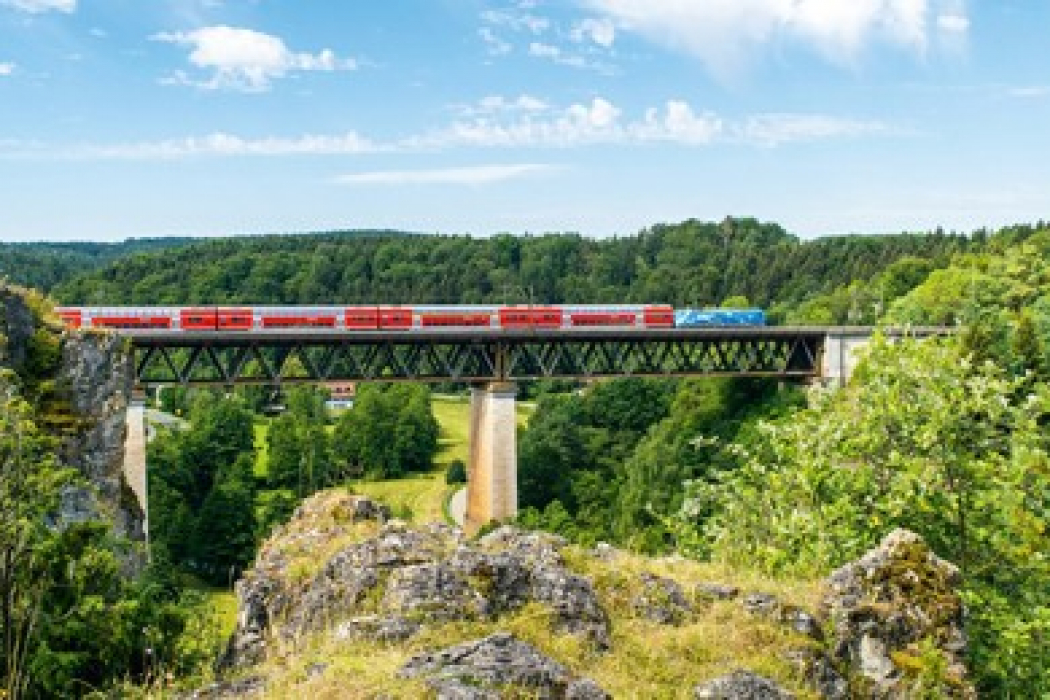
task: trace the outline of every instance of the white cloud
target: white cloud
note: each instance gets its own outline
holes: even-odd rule
[[[66,154],[71,158],[133,160],[158,160],[205,156],[277,156],[300,155],[336,155],[374,153],[385,149],[353,132],[336,135],[305,135],[293,138],[281,137],[269,137],[252,139],[224,133],[216,133],[202,137],[190,137],[160,141],[84,148]]]
[[[15,64],[10,62],[2,62],[0,65],[0,76],[8,76],[12,74],[15,70]]]
[[[590,68],[598,70],[607,71],[607,67],[599,63],[593,63],[583,56],[566,52],[559,47],[539,42],[531,42],[529,46],[529,55],[535,57],[552,61],[558,64],[578,68]]]
[[[18,10],[31,13],[41,13],[51,11],[58,11],[68,13],[74,12],[76,8],[77,0],[0,0],[0,5],[11,7]]]
[[[400,185],[431,184],[479,186],[557,170],[558,166],[546,164],[511,164],[507,165],[491,165],[441,169],[390,171],[378,171],[350,174],[338,178],[337,182],[344,184],[391,185]]]
[[[462,116],[467,117],[508,113],[539,113],[549,109],[549,105],[539,98],[526,94],[522,94],[516,98],[509,99],[501,95],[490,95],[483,98],[476,104],[456,107],[456,111]]]
[[[790,40],[806,43],[836,62],[850,62],[864,46],[875,41],[887,41],[908,47],[920,53],[926,50],[929,40],[932,3],[936,1],[949,28],[964,29],[968,22],[962,0],[703,0],[580,0],[586,7],[600,12],[620,28],[637,33],[649,39],[697,56],[715,73],[724,76],[738,72],[765,44]]]
[[[633,125],[629,130],[633,137],[642,141],[655,141],[662,140],[697,145],[707,144],[716,139],[724,130],[723,120],[712,113],[696,114],[690,105],[682,101],[668,101],[663,112],[656,108],[648,109],[643,123]]]
[[[188,33],[163,33],[155,35],[152,39],[194,47],[187,58],[196,67],[213,72],[208,80],[195,80],[180,71],[165,82],[192,85],[207,89],[234,89],[252,92],[268,90],[273,80],[298,71],[328,71],[356,69],[357,65],[353,59],[340,59],[328,48],[316,54],[291,52],[280,37],[251,30],[220,25],[198,29]]]
[[[597,19],[588,18],[574,25],[570,33],[570,37],[573,41],[580,42],[590,41],[605,48],[611,48],[616,39],[616,31],[614,23],[608,18]]]
[[[549,109],[540,116],[528,114],[502,120],[493,115],[458,121],[447,128],[427,135],[407,138],[398,145],[399,150],[441,149],[458,147],[513,148],[546,147],[576,147],[599,144],[675,143],[690,146],[701,146],[719,142],[727,142],[771,147],[786,143],[869,136],[883,136],[902,133],[881,122],[815,114],[761,114],[734,121],[709,111],[698,111],[685,101],[671,99],[661,107],[647,109],[641,119],[625,119],[621,109],[609,101],[599,97],[586,104],[576,104],[558,111]]]
[[[482,20],[488,24],[507,28],[514,31],[527,31],[536,35],[542,34],[549,29],[551,25],[549,19],[524,11],[527,7],[520,10],[505,11],[501,10],[491,10],[483,12],[481,16]]]
[[[773,146],[788,142],[792,142],[886,134],[892,131],[884,124],[874,121],[847,119],[824,115],[790,114],[767,114],[750,117],[734,129],[737,138],[747,142],[762,145]]]

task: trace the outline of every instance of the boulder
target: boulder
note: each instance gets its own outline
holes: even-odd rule
[[[405,678],[423,678],[443,698],[500,698],[502,689],[528,692],[529,697],[557,699],[570,697],[580,699],[609,697],[592,681],[576,679],[564,665],[546,656],[533,646],[517,639],[509,633],[496,633],[485,638],[460,644],[439,651],[413,656],[399,671],[397,676]]]
[[[925,688],[924,692],[941,697],[975,697],[974,690],[966,679],[965,655],[964,606],[957,589],[962,579],[958,568],[934,554],[918,534],[900,528],[886,536],[879,546],[833,572],[825,582],[819,612],[831,629],[830,651],[832,659],[847,666],[860,681],[853,694],[873,698],[907,698],[915,695],[915,669],[920,669],[932,643],[933,651],[941,657],[948,672],[935,688]]]
[[[641,573],[640,578],[642,588],[641,593],[634,598],[633,605],[636,613],[642,617],[664,625],[680,625],[692,611],[690,606],[680,585],[672,579],[657,576],[647,573]]]

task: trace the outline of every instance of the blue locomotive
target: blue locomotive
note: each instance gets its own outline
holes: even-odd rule
[[[708,327],[731,326],[759,326],[767,324],[764,311],[757,309],[730,309],[710,308],[708,309],[679,309],[674,312],[675,327]]]

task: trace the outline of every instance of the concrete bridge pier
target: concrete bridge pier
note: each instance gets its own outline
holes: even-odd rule
[[[471,388],[469,436],[469,455],[466,514],[464,527],[468,534],[473,534],[490,521],[511,518],[517,516],[517,471],[515,398],[517,389],[513,383],[498,382]]]
[[[127,408],[123,468],[125,480],[138,501],[143,514],[143,528],[147,549],[147,556],[149,556],[149,530],[146,451],[147,436],[144,402],[133,400]]]
[[[842,387],[848,383],[858,364],[862,350],[870,343],[871,329],[845,327],[829,330],[824,341],[819,365],[820,369],[819,379],[825,386]]]

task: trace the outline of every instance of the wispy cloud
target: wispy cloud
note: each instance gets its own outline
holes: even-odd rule
[[[549,19],[537,15],[520,8],[509,10],[489,10],[482,13],[481,18],[485,23],[495,26],[504,27],[516,31],[527,31],[538,36],[551,28],[551,23]]]
[[[446,185],[481,186],[560,170],[561,166],[546,164],[527,163],[529,164],[504,164],[438,169],[383,171],[376,171],[348,174],[337,178],[337,183],[353,185]]]
[[[58,11],[67,13],[71,13],[76,10],[77,0],[0,0],[0,6],[5,6],[29,13],[40,13],[52,11]]]
[[[11,62],[0,62],[0,76],[8,76],[12,74],[15,70],[15,64]]]
[[[251,92],[267,91],[273,81],[293,72],[351,70],[357,67],[356,60],[337,57],[331,49],[325,49],[315,54],[291,51],[281,38],[252,30],[219,25],[201,28],[188,33],[162,33],[152,36],[154,40],[193,47],[187,59],[195,66],[210,73],[210,77],[202,80],[193,78],[180,70],[166,79],[166,83],[189,85],[205,89],[230,89]]]
[[[349,155],[380,152],[384,148],[353,132],[335,135],[306,135],[295,137],[270,137],[254,139],[223,133],[217,133],[205,136],[105,146],[89,146],[71,149],[66,152],[66,157],[77,159],[150,160],[178,159],[209,156],[285,156],[308,155]]]
[[[510,98],[500,95],[490,95],[483,98],[474,104],[466,105],[457,105],[452,108],[462,117],[490,116],[499,114],[518,113],[529,113],[534,114],[547,111],[551,107],[544,101],[529,94],[522,94],[515,98]]]
[[[793,142],[858,137],[872,135],[887,135],[895,132],[886,125],[878,121],[841,118],[824,115],[790,114],[767,114],[751,117],[733,129],[736,134],[744,142],[770,146]]]
[[[638,145],[668,143],[697,147],[718,143],[772,147],[788,143],[851,138],[899,136],[905,133],[879,121],[820,114],[766,113],[731,119],[708,110],[699,110],[683,100],[671,100],[631,118],[621,108],[605,98],[595,97],[589,102],[557,108],[526,94],[513,99],[492,95],[474,105],[458,108],[461,118],[433,131],[382,141],[355,132],[251,138],[220,132],[209,135],[123,144],[87,145],[61,149],[40,145],[0,144],[0,157],[36,159],[158,160],[242,156],[319,156],[448,151],[458,149],[498,149],[575,148],[596,145]]]
[[[497,36],[495,32],[489,27],[483,27],[478,30],[478,34],[486,45],[488,53],[495,56],[505,55],[511,53],[513,49],[513,45]]]
[[[632,32],[675,49],[695,55],[715,74],[725,76],[734,74],[749,63],[754,53],[762,51],[766,45],[778,44],[788,40],[810,45],[833,62],[850,63],[865,45],[876,42],[888,42],[909,48],[920,54],[926,51],[933,31],[957,36],[966,33],[969,23],[963,0],[796,0],[706,0],[702,2],[685,2],[681,0],[580,0],[581,4],[615,23],[619,29]]]

